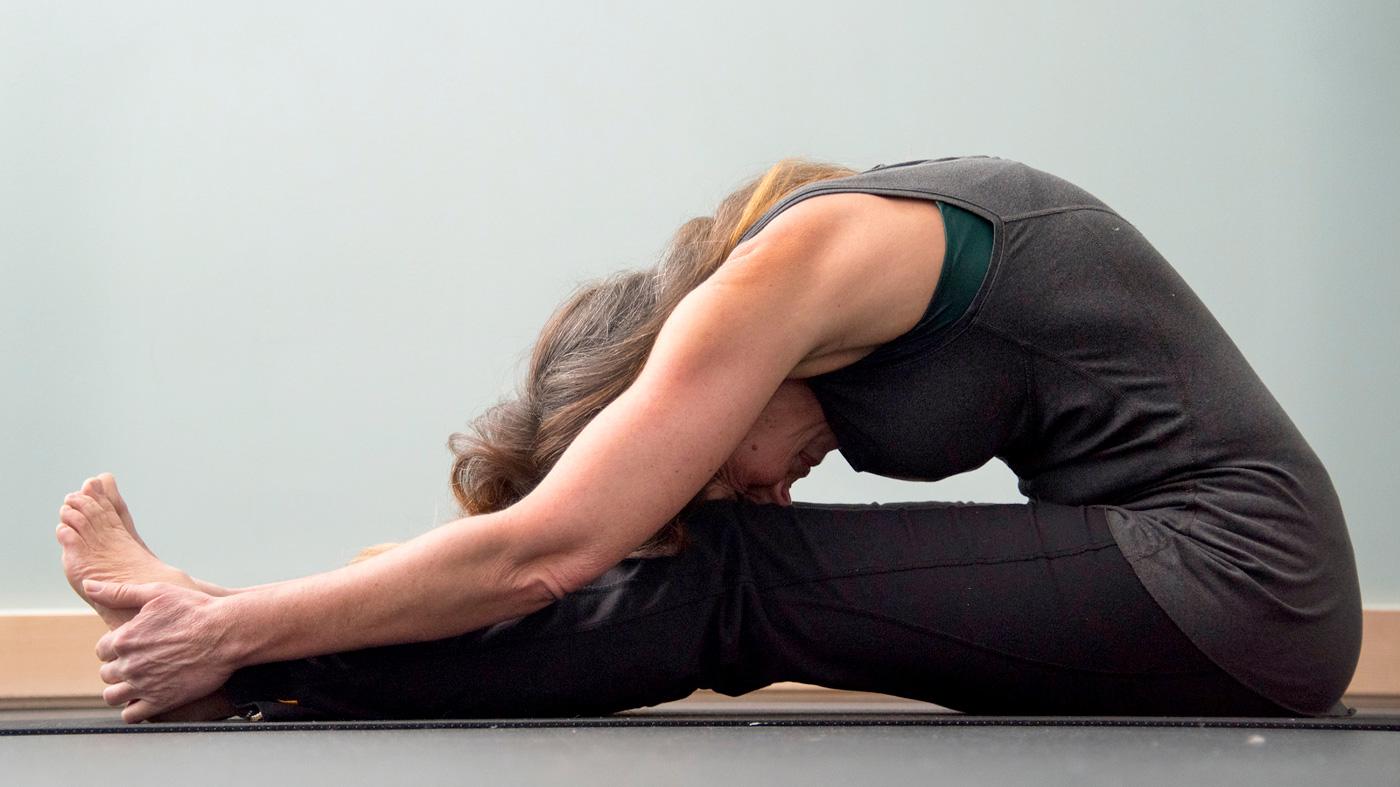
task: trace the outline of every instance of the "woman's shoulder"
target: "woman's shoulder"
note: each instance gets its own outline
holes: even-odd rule
[[[740,256],[750,250],[779,240],[790,241],[803,238],[829,243],[837,233],[858,241],[861,232],[916,246],[922,241],[941,240],[942,224],[936,202],[931,199],[887,196],[863,191],[839,191],[827,192],[818,190],[803,194],[768,218],[759,231],[736,247],[731,257]]]
[[[924,316],[941,274],[945,248],[944,227],[937,203],[929,199],[890,197],[863,192],[832,192],[808,196],[782,210],[757,233],[734,250],[715,276],[723,283],[747,286],[801,288],[804,307],[821,312],[820,319],[838,321],[834,341],[818,355],[807,359],[793,372],[793,377],[815,376],[845,366],[911,329]]]

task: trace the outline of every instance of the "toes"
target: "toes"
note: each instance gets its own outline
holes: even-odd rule
[[[100,507],[113,513],[118,514],[114,503],[110,498],[102,476],[87,478],[82,489],[82,493],[93,499]]]
[[[101,484],[106,494],[115,501],[120,498],[120,496],[114,475],[110,472],[98,474],[97,479]]]
[[[123,525],[133,538],[147,551],[151,551],[135,528],[134,520],[124,499],[119,492],[114,476],[110,473],[102,473],[97,478],[101,482],[105,497],[110,503]]]
[[[84,514],[77,509],[68,505],[66,505],[60,509],[60,522],[74,532],[75,536],[88,526],[88,521]]]
[[[102,513],[102,507],[91,497],[80,492],[69,494],[65,499],[65,503],[69,506],[78,510],[86,517],[90,520],[94,519]]]
[[[100,482],[105,493],[105,497],[111,502],[117,512],[125,519],[129,517],[129,512],[125,502],[118,489],[115,478],[112,473],[102,473],[97,477]]]
[[[119,517],[109,502],[102,498],[95,498],[82,493],[73,493],[65,498],[65,503],[69,506],[77,509],[86,517],[89,522],[95,523],[101,521],[104,516],[119,520]]]
[[[75,546],[80,543],[81,538],[77,531],[65,523],[60,523],[56,528],[55,534],[58,541],[62,546],[66,548]]]

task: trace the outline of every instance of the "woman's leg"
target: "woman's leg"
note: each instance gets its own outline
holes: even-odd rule
[[[603,714],[678,699],[701,687],[736,696],[784,679],[917,698],[967,712],[1045,714],[1287,715],[1285,710],[1239,686],[1200,654],[1147,595],[1117,548],[1099,508],[1052,505],[760,506],[713,501],[687,517],[692,543],[680,556],[625,561],[587,587],[530,616],[450,639],[257,666],[236,673],[225,689],[231,700],[268,718],[336,718],[565,716]]]

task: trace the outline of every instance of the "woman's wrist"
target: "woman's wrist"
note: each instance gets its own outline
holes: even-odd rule
[[[211,596],[218,597],[224,597],[235,594],[240,591],[227,588],[193,577],[191,579],[196,588],[205,593]]]
[[[211,606],[214,622],[220,632],[215,658],[235,670],[267,661],[258,657],[267,639],[267,624],[259,621],[259,594],[251,592],[234,592],[214,597]]]

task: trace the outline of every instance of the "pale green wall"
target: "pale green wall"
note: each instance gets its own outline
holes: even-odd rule
[[[1213,309],[1330,468],[1352,525],[1367,603],[1400,603],[1400,543],[1394,511],[1400,222],[1396,222],[1400,14],[1395,3],[1165,3],[1150,12],[1125,3],[803,2],[553,4],[533,10],[459,3],[4,3],[0,9],[0,390],[1,608],[75,606],[59,572],[52,530],[63,494],[101,470],[116,472],[153,547],[176,564],[221,583],[255,583],[331,567],[371,542],[408,537],[448,518],[446,436],[508,388],[538,324],[578,279],[654,261],[673,229],[780,156],[803,155],[859,166],[973,152],[1016,158],[1082,183],[1138,224]],[[929,487],[882,482],[826,466],[795,490],[805,500],[1018,500],[1010,472],[998,466]]]

